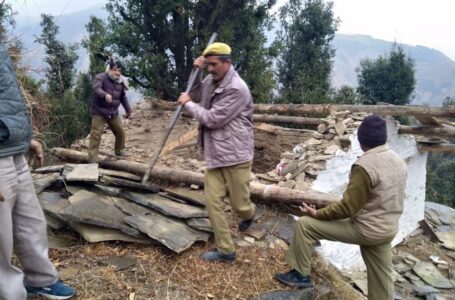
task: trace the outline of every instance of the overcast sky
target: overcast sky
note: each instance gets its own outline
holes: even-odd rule
[[[333,0],[335,14],[341,21],[338,32],[352,34],[366,34],[376,38],[413,45],[421,45],[440,50],[453,60],[455,60],[455,17],[455,0]],[[72,12],[86,8],[96,4],[105,3],[105,0],[6,0],[12,4],[19,14],[19,19],[24,18],[28,19],[37,17],[42,13],[48,13],[58,15]],[[279,4],[287,0],[278,0]]]

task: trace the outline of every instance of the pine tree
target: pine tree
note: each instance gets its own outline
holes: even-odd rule
[[[110,38],[112,49],[127,60],[126,74],[132,79],[131,85],[141,87],[149,93],[164,99],[175,99],[181,91],[185,89],[188,77],[191,71],[194,58],[202,52],[212,32],[219,33],[217,40],[228,43],[232,47],[234,63],[240,74],[245,79],[257,101],[267,101],[273,86],[273,82],[269,52],[265,45],[264,30],[270,21],[269,10],[276,1],[254,0],[213,0],[209,1],[145,0],[110,0],[106,8],[110,14],[109,21]]]
[[[291,0],[279,10],[282,29],[279,33],[278,40],[281,44],[282,52],[278,62],[279,92],[278,102],[289,103],[323,103],[329,101],[328,93],[330,89],[330,77],[335,50],[331,46],[339,21],[334,17],[333,8],[333,3],[322,0]]]
[[[405,54],[403,48],[396,44],[394,44],[391,49],[390,53],[381,56],[375,60],[365,59],[360,62],[360,67],[358,73],[358,84],[357,91],[365,100],[365,104],[375,104],[378,102],[385,102],[397,105],[409,104],[414,92],[416,83],[415,74],[415,65],[414,60]]]
[[[60,41],[56,39],[59,32],[59,28],[54,21],[54,17],[50,15],[42,14],[40,25],[42,28],[42,34],[35,40],[46,48],[46,56],[45,60],[48,65],[46,71],[46,75],[48,88],[48,92],[50,96],[59,98],[63,97],[64,93],[72,87],[75,75],[74,65],[78,57],[76,53],[77,45],[75,44],[66,46]]]

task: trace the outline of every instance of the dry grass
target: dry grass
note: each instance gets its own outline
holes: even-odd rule
[[[77,299],[136,299],[257,299],[260,294],[277,290],[291,290],[274,279],[274,273],[289,270],[284,260],[285,250],[254,247],[241,248],[237,250],[238,260],[233,264],[203,262],[199,256],[211,247],[199,243],[191,249],[181,254],[175,254],[160,246],[152,246],[123,243],[99,243],[84,245],[66,249],[50,250],[50,257],[59,270],[65,282],[77,288],[78,295]],[[343,281],[342,277],[319,258],[315,257],[313,264],[315,283],[315,299],[347,299],[351,300],[360,299],[350,285]],[[106,266],[101,263],[104,259],[114,256],[134,256],[137,260],[136,265],[125,270],[117,270],[110,266]]]

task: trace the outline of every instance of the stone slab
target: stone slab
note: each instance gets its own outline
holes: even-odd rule
[[[157,186],[150,184],[144,184],[137,182],[114,177],[106,175],[103,176],[99,181],[107,185],[117,185],[115,186],[130,188],[142,191],[156,193],[160,191],[161,189]]]
[[[261,224],[260,224],[255,223],[251,225],[245,233],[248,235],[249,235],[257,240],[263,240],[267,233],[266,227]]]
[[[141,233],[127,224],[124,220],[126,215],[118,208],[114,204],[110,197],[101,195],[87,191],[80,191],[69,198],[70,205],[64,209],[62,216],[71,221],[95,225],[109,228],[118,229],[130,235],[137,237],[144,237]]]
[[[50,186],[55,182],[57,181],[60,175],[60,173],[45,173],[43,174],[32,174],[33,181],[36,193],[39,194],[45,189]]]
[[[310,289],[290,290],[274,291],[266,293],[259,295],[259,300],[313,300],[315,296],[314,289],[312,288],[308,288]]]
[[[151,244],[152,240],[147,237],[141,238],[137,238],[129,235],[117,229],[107,228],[94,225],[87,224],[75,222],[70,222],[69,225],[72,229],[79,233],[86,241],[90,243],[94,243],[108,241],[118,241],[139,243],[146,244]]]
[[[48,247],[51,249],[61,249],[73,247],[79,245],[79,243],[78,243],[73,240],[63,237],[48,235]]]
[[[37,196],[43,209],[46,214],[56,218],[56,219],[60,221],[64,221],[64,217],[62,215],[64,211],[69,205],[69,201],[66,199],[61,197],[60,193],[54,192],[43,192]]]
[[[134,266],[137,264],[137,258],[130,256],[114,256],[106,259],[101,260],[100,263],[102,265],[111,266],[117,270],[124,270]]]
[[[443,243],[443,247],[451,250],[455,250],[455,231],[436,231],[435,233],[439,240]]]
[[[420,278],[428,284],[436,288],[449,289],[453,288],[452,283],[440,273],[440,272],[432,263],[428,262],[423,262],[419,261],[414,265],[413,270]]]
[[[97,182],[99,178],[98,163],[94,163],[90,164],[65,164],[64,174],[66,178],[66,181],[76,181],[93,182]]]
[[[46,212],[45,211],[45,216],[46,222],[48,227],[55,230],[59,230],[65,227],[65,223],[56,217]]]
[[[116,207],[117,207],[124,213],[130,216],[133,215],[144,215],[156,212],[144,206],[137,204],[136,203],[126,199],[118,197],[112,197],[111,199]]]
[[[207,217],[208,215],[207,211],[202,208],[176,202],[163,197],[157,194],[143,194],[132,192],[127,191],[123,191],[119,194],[124,198],[127,199],[160,212],[166,215],[178,218],[186,219],[193,218],[203,217]]]
[[[185,188],[173,188],[171,189],[167,189],[165,190],[168,194],[179,197],[188,202],[196,205],[203,206],[207,205],[206,204],[203,191],[192,190]]]
[[[60,173],[63,171],[64,167],[64,165],[53,165],[55,166],[51,166],[41,167],[33,170],[33,173]]]
[[[177,253],[179,253],[187,249],[197,241],[207,241],[210,234],[199,231],[193,229],[182,222],[177,220],[172,220],[157,213],[155,214],[131,216],[124,218],[127,223],[148,235],[151,238],[161,243],[168,248]]]
[[[114,170],[108,169],[99,168],[99,172],[101,176],[106,176],[104,175],[130,180],[140,182],[142,178],[141,177],[127,172]]]
[[[189,226],[196,229],[203,231],[209,232],[213,232],[213,231],[210,220],[207,218],[191,218],[186,221]]]

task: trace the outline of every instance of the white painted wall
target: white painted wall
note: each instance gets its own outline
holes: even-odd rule
[[[404,211],[400,221],[399,231],[392,243],[395,245],[401,242],[406,236],[419,227],[418,222],[424,218],[426,173],[426,165],[427,153],[422,153],[418,151],[414,137],[407,135],[398,135],[397,130],[397,125],[393,119],[387,118],[388,142],[389,147],[402,158],[406,161],[408,168],[408,175],[406,189],[406,194],[404,204]],[[321,172],[313,184],[312,188],[319,191],[331,193],[341,196],[347,186],[349,174],[351,166],[363,152],[360,148],[357,138],[357,132],[350,136],[351,144],[351,149],[347,152],[339,151],[336,156],[327,162],[327,167],[325,171]],[[365,266],[361,257],[360,251],[358,246],[323,240],[317,250],[319,253],[339,269],[346,271],[361,271],[365,270]]]

